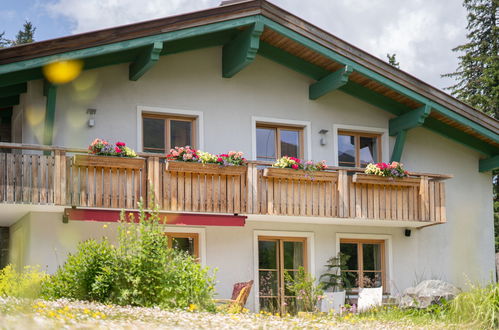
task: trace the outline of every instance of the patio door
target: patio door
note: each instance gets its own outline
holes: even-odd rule
[[[259,296],[260,310],[275,313],[292,313],[296,312],[296,300],[286,287],[287,279],[287,273],[292,279],[300,267],[306,267],[306,238],[296,237],[278,237],[260,236],[258,240]]]

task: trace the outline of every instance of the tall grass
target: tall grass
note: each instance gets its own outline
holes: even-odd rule
[[[476,285],[472,287],[469,291],[461,293],[453,300],[449,303],[448,317],[450,321],[461,324],[465,323],[482,328],[499,328],[499,283],[493,283],[483,287]]]

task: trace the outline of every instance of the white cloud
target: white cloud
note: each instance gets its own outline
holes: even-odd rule
[[[466,13],[460,1],[452,0],[432,1],[428,0],[315,0],[271,0],[276,4],[354,45],[384,60],[387,53],[396,53],[402,69],[438,88],[450,85],[452,81],[440,78],[440,74],[454,71],[457,65],[457,55],[450,50],[465,41]],[[46,6],[50,13],[70,20],[73,25],[72,33],[77,33],[194,11],[219,5],[220,0],[80,0],[57,0]]]

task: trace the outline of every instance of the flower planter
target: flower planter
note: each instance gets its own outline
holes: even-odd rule
[[[395,186],[417,187],[420,186],[421,178],[411,177],[398,178],[375,176],[377,175],[364,174],[360,174],[358,173],[353,175],[352,182],[360,184],[386,185]]]
[[[137,170],[145,167],[145,159],[141,158],[118,157],[112,156],[90,155],[80,154],[76,154],[73,159],[73,164],[77,166],[92,167],[116,168],[125,169],[133,169]]]
[[[338,177],[338,172],[334,172],[318,171],[309,172],[302,170],[298,170],[286,168],[269,167],[264,169],[263,177],[284,179],[293,180],[300,180],[323,181],[337,181]]]
[[[244,175],[247,171],[247,166],[222,166],[215,164],[204,164],[195,162],[167,161],[166,164],[166,171],[173,172],[193,173],[202,174],[222,175],[239,176]]]

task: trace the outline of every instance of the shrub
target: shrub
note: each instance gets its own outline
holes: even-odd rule
[[[37,267],[25,266],[22,272],[17,272],[10,264],[0,271],[0,296],[5,296],[21,298],[29,298],[34,299],[39,297],[43,283],[47,280],[48,276],[45,272],[40,271],[40,267],[36,266]]]
[[[296,306],[298,311],[309,312],[316,312],[318,309],[318,304],[320,299],[323,292],[321,288],[315,284],[316,281],[314,277],[305,271],[304,267],[299,267],[298,271],[296,271],[293,278],[288,272],[285,275],[286,287],[290,292],[290,293],[296,297]]]
[[[168,247],[168,239],[164,231],[157,208],[148,216],[140,203],[140,214],[138,220],[131,214],[128,219],[122,212],[118,233],[119,246],[115,248],[105,240],[99,242],[92,240],[81,243],[76,254],[70,255],[63,267],[58,270],[45,291],[45,296],[49,298],[70,298],[82,300],[91,300],[122,305],[169,308],[187,308],[195,304],[197,309],[214,310],[213,299],[215,278],[209,274],[209,269],[203,267],[187,254]]]

